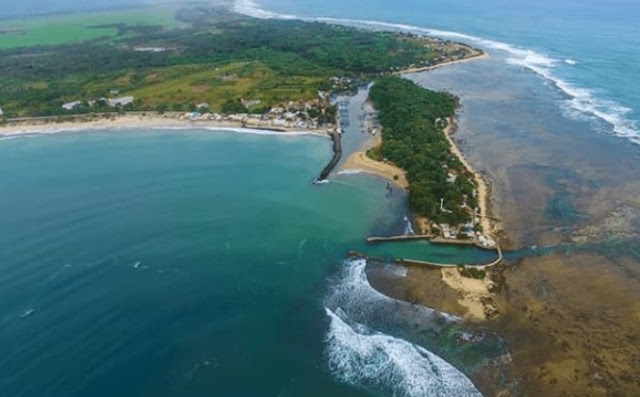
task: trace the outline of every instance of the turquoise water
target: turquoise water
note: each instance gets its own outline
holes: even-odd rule
[[[321,187],[309,184],[330,157],[329,140],[315,137],[290,137],[202,132],[137,132],[66,134],[0,141],[0,242],[0,390],[4,396],[55,396],[364,395],[476,395],[475,387],[448,361],[469,374],[482,358],[495,354],[494,341],[463,347],[455,345],[457,321],[432,310],[391,300],[370,288],[362,260],[344,261],[349,249],[383,256],[420,257],[434,261],[484,262],[491,253],[421,244],[365,246],[365,236],[402,233],[405,229],[406,204],[402,194],[386,195],[385,183],[364,175],[339,175]],[[383,25],[388,28],[437,33],[484,47],[493,55],[490,60],[462,65],[412,77],[421,84],[461,94],[464,109],[459,134],[469,141],[471,161],[493,171],[518,158],[525,164],[551,163],[549,177],[574,178],[569,172],[582,156],[613,164],[619,146],[604,138],[615,134],[637,143],[640,97],[635,85],[640,57],[637,2],[618,0],[520,3],[492,0],[481,4],[467,0],[390,2],[379,0],[363,2],[263,0],[260,5],[276,12],[305,16],[374,20],[410,26]],[[564,226],[569,220],[535,218],[545,207],[532,205],[527,186],[518,188],[515,177],[506,188],[519,204],[524,229]],[[572,156],[549,145],[551,138],[576,146]],[[585,184],[615,188],[618,181],[587,180]],[[389,266],[390,273],[404,278],[404,269]],[[630,176],[612,166],[606,175]],[[374,28],[380,24],[346,21]],[[347,138],[348,145],[357,146],[359,140]],[[545,148],[540,154],[527,148]]]
[[[363,262],[344,262],[348,250],[366,251],[366,235],[399,233],[405,229],[406,202],[403,196],[387,197],[384,181],[362,175],[333,178],[330,184],[315,186],[310,183],[330,156],[330,140],[319,137],[289,137],[198,131],[68,133],[0,141],[0,220],[0,303],[0,391],[6,396],[57,396],[352,395],[413,390],[413,395],[436,390],[466,390],[471,396],[475,389],[463,375],[433,353],[376,330],[402,330],[409,319],[422,319],[434,345],[442,341],[433,330],[437,312],[388,299],[372,289],[364,276]],[[422,249],[421,253],[464,261],[476,259],[475,251],[444,248]],[[366,375],[357,363],[362,354],[370,354]],[[455,348],[435,345],[434,349],[455,354]],[[405,362],[399,351],[414,356]],[[371,374],[380,381],[370,383]]]

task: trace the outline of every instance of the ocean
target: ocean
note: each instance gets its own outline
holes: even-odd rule
[[[383,180],[361,174],[335,174],[327,185],[310,184],[331,156],[329,140],[318,137],[187,131],[118,131],[61,133],[0,141],[0,242],[0,348],[0,392],[13,396],[76,396],[345,395],[480,395],[470,379],[484,360],[505,353],[499,337],[485,336],[480,342],[458,343],[466,331],[458,318],[425,307],[391,299],[370,287],[364,261],[346,258],[351,249],[385,257],[423,256],[434,261],[484,262],[488,254],[476,250],[415,244],[365,246],[367,235],[400,233],[406,230],[406,198],[399,190],[390,195]],[[430,33],[480,46],[492,57],[409,77],[424,86],[452,91],[463,99],[457,138],[473,164],[490,179],[498,206],[507,218],[507,232],[522,246],[556,243],[559,235],[596,215],[588,203],[636,174],[640,93],[634,89],[634,77],[639,75],[639,5],[631,1],[508,2],[434,1],[316,1],[263,0],[259,4],[239,0],[236,10],[262,17],[297,17],[369,27]],[[390,264],[380,264],[390,277],[405,278],[407,270]],[[345,136],[348,148],[358,145],[356,120]]]
[[[314,1],[298,2],[283,0],[265,0],[257,2],[242,0],[236,2],[236,10],[255,16],[270,17],[281,16],[349,23],[362,26],[397,29],[435,35],[479,46],[508,63],[535,73],[542,83],[552,84],[564,97],[561,104],[567,117],[591,121],[597,131],[619,135],[640,143],[640,93],[635,87],[635,76],[640,75],[640,43],[637,39],[640,35],[640,3],[632,0],[573,0],[560,2],[548,0],[528,3],[494,0],[479,2],[464,0],[445,1],[441,0],[422,1],[416,0],[404,0],[400,3],[386,0],[362,1]]]
[[[416,310],[422,319],[445,318],[430,310],[389,299],[371,288],[364,274],[364,261],[347,261],[348,250],[367,251],[364,238],[371,234],[402,233],[406,226],[406,200],[400,191],[390,197],[383,181],[362,175],[342,175],[321,186],[311,183],[331,155],[329,140],[323,137],[243,134],[238,132],[186,131],[137,131],[73,132],[0,140],[1,187],[0,314],[0,391],[7,396],[92,396],[313,395],[368,395],[371,391],[410,387],[420,390],[448,390],[455,385],[473,391],[471,383],[451,365],[426,349],[383,333],[379,329],[401,329]],[[486,261],[486,253],[445,247],[414,246],[403,252],[423,254],[435,260]],[[425,322],[424,329],[453,327],[458,320],[446,317],[445,322]],[[402,247],[379,247],[376,255],[403,256]],[[375,358],[365,370],[359,366],[362,353]],[[389,378],[370,384],[375,373]],[[402,269],[391,265],[390,270],[402,277]],[[379,321],[383,311],[390,312],[385,321]],[[415,356],[408,361],[403,351]]]

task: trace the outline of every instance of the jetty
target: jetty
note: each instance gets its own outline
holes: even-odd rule
[[[418,240],[423,240],[432,241],[433,236],[429,235],[399,235],[395,236],[383,237],[376,236],[372,236],[365,239],[368,244],[374,244],[388,242],[396,242]]]
[[[426,261],[417,260],[409,259],[398,259],[394,262],[396,263],[404,265],[418,266],[436,268],[449,268],[461,266],[466,266],[483,269],[487,268],[492,267],[500,263],[503,259],[503,254],[501,249],[499,245],[495,247],[497,252],[498,256],[495,260],[487,264],[476,265],[454,264],[445,264]]]
[[[497,259],[488,264],[480,265],[450,264],[408,259],[396,259],[395,263],[406,265],[412,265],[438,268],[447,267],[470,266],[481,268],[485,268],[495,266],[503,260],[503,253],[499,245],[489,246],[478,243],[476,239],[447,239],[430,235],[397,235],[385,237],[373,236],[366,238],[367,244],[376,244],[388,242],[397,242],[421,240],[426,240],[433,244],[450,245],[459,245],[474,246],[480,249],[495,251],[497,252]],[[357,252],[350,252],[350,256],[358,256],[367,259],[376,259]]]
[[[333,144],[333,155],[331,159],[321,172],[319,176],[315,182],[325,181],[329,175],[338,163],[342,155],[342,149],[341,136],[340,132],[334,132],[330,134]]]

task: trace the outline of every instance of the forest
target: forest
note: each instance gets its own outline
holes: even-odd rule
[[[412,208],[416,213],[423,216],[436,223],[461,224],[471,220],[472,209],[477,205],[473,193],[476,187],[472,176],[452,153],[443,128],[446,124],[446,119],[454,116],[458,103],[457,98],[447,93],[433,91],[423,88],[408,80],[397,77],[382,77],[377,80],[370,93],[370,98],[378,112],[378,118],[382,128],[382,146],[369,154],[377,160],[387,160],[406,170],[409,186],[409,197]],[[444,210],[440,208],[442,198],[444,202]],[[455,180],[451,181],[451,175],[455,175]]]
[[[223,104],[248,98],[261,100],[264,107],[284,101],[309,100],[317,97],[318,92],[344,88],[331,83],[331,76],[349,76],[355,79],[372,77],[414,65],[423,65],[435,62],[436,53],[434,49],[414,37],[398,33],[364,31],[350,27],[298,21],[256,19],[213,8],[191,8],[178,11],[175,17],[184,27],[149,26],[137,28],[119,24],[117,36],[59,45],[21,47],[0,51],[0,106],[4,111],[4,117],[42,116],[105,110],[89,105],[89,101],[116,95],[133,95],[136,101],[124,110],[187,110],[203,100],[211,104],[212,110],[221,111]],[[62,109],[62,104],[81,100],[81,105],[70,111]]]

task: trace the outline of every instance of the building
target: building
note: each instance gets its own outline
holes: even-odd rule
[[[2,109],[1,107],[0,110],[0,116],[1,118],[4,114],[3,110]]]
[[[120,107],[125,106],[134,102],[134,97],[132,96],[126,96],[122,97],[113,99],[108,99],[108,105],[112,107]]]
[[[73,110],[73,109],[82,104],[82,102],[80,101],[71,101],[73,102],[69,102],[62,105],[62,108],[69,111]]]

